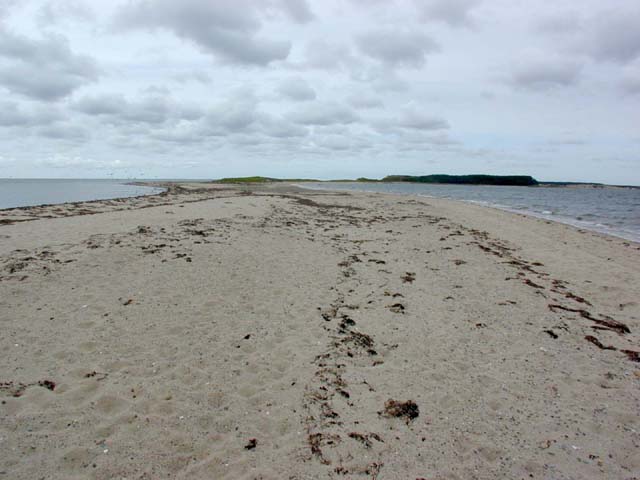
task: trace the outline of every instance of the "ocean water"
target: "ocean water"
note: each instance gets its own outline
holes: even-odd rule
[[[306,188],[340,190],[379,192],[436,197],[459,200],[534,216],[572,225],[581,228],[640,242],[640,188],[628,188],[520,187],[471,185],[422,184],[402,183],[377,183],[325,182],[299,185]]]
[[[95,179],[0,179],[0,209],[27,206],[106,199],[146,195],[162,192],[162,188],[131,185],[126,185],[127,180]]]

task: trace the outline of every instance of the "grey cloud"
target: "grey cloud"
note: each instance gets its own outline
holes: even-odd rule
[[[596,60],[603,61],[628,62],[640,57],[640,6],[636,1],[632,8],[613,8],[606,12],[596,15],[586,25],[585,37],[582,41],[582,49]]]
[[[63,117],[57,109],[45,108],[38,107],[29,109],[25,109],[16,102],[0,102],[0,126],[5,127],[17,127],[47,125],[63,119]]]
[[[353,55],[349,47],[345,45],[327,42],[323,40],[316,39],[308,42],[305,48],[306,63],[304,66],[315,69],[332,70],[344,70],[358,64],[358,60]]]
[[[278,86],[277,91],[282,95],[290,99],[297,101],[303,101],[314,100],[316,97],[316,92],[305,80],[299,77],[292,77],[285,80]]]
[[[80,126],[68,124],[55,124],[37,129],[37,134],[44,137],[57,140],[80,141],[86,140],[90,137],[88,131]]]
[[[0,0],[0,19],[1,21],[4,17],[8,16],[11,11],[15,6],[19,5],[19,1],[17,0]]]
[[[203,119],[203,123],[207,134],[217,136],[223,136],[235,132],[240,132],[248,130],[256,121],[258,116],[257,103],[254,98],[250,97],[244,100],[242,99],[233,99],[215,106],[209,110]]]
[[[402,111],[400,115],[395,117],[389,117],[375,118],[370,121],[371,126],[377,131],[381,133],[401,133],[407,135],[401,130],[406,129],[416,131],[433,131],[449,129],[450,125],[445,119],[435,116],[431,116],[416,110],[415,108],[407,108]]]
[[[631,71],[625,74],[621,82],[620,86],[623,93],[630,95],[636,95],[640,94],[640,68],[635,71]]]
[[[82,98],[72,104],[73,109],[88,115],[107,117],[113,123],[131,122],[138,123],[160,124],[170,120],[194,120],[202,117],[203,113],[199,108],[181,103],[179,104],[167,96],[149,95],[135,101],[130,101],[121,95],[102,94],[102,95]]]
[[[430,0],[425,3],[424,0],[416,0],[416,3],[421,12],[422,18],[426,21],[442,21],[453,27],[471,26],[473,24],[471,15],[471,11],[480,4],[480,0]]]
[[[352,146],[352,142],[350,138],[340,135],[330,135],[328,136],[323,136],[315,139],[315,144],[320,147],[325,148],[332,150],[339,151],[349,150]]]
[[[360,35],[356,40],[360,49],[365,55],[391,66],[412,67],[417,68],[423,66],[426,61],[426,56],[430,53],[438,52],[440,48],[436,42],[428,36],[420,32],[414,32],[383,30],[373,31]]]
[[[40,25],[46,26],[58,23],[63,20],[68,19],[72,19],[86,21],[94,20],[95,14],[87,4],[74,0],[57,1],[51,0],[41,6],[37,14],[37,20]]]
[[[581,26],[580,18],[576,12],[570,11],[541,17],[535,21],[535,30],[542,33],[556,35],[563,35],[577,32]]]
[[[280,118],[267,117],[261,120],[261,132],[268,136],[275,138],[288,138],[303,137],[308,135],[308,129],[299,125],[297,125]]]
[[[315,17],[310,8],[306,0],[281,0],[281,3],[286,12],[296,21],[300,23],[306,23],[312,21]]]
[[[153,2],[142,0],[130,3],[120,10],[115,22],[123,29],[151,29],[162,28],[171,31],[179,37],[193,41],[205,51],[224,61],[231,63],[258,65],[264,66],[276,60],[285,60],[289,54],[291,46],[289,41],[272,40],[256,37],[261,25],[257,12],[269,6],[268,2],[262,2],[255,0],[237,0],[233,2],[222,0],[183,0],[179,2],[172,0],[157,0]],[[293,5],[298,2],[286,2]],[[290,4],[287,8],[291,11]]]
[[[520,64],[515,67],[509,80],[511,84],[517,87],[532,90],[544,90],[556,87],[564,87],[576,84],[578,82],[582,68],[582,66],[579,62],[569,59],[549,57],[542,57],[538,58],[523,59]]]
[[[123,95],[117,95],[103,94],[103,95],[88,97],[83,97],[72,105],[72,108],[80,112],[90,115],[116,115],[123,111],[127,108],[127,102]]]
[[[11,92],[44,101],[55,101],[67,96],[80,87],[98,79],[98,69],[92,58],[82,55],[77,55],[72,52],[65,37],[58,35],[47,35],[41,40],[36,40],[4,31],[0,31],[0,83]]]
[[[366,109],[379,108],[384,106],[382,100],[376,96],[363,94],[355,94],[348,97],[349,104],[356,108],[361,109]]]
[[[396,125],[401,127],[419,130],[433,130],[448,129],[450,127],[447,121],[439,117],[430,116],[413,109],[409,109],[404,111]]]
[[[180,83],[186,83],[190,81],[198,82],[204,84],[211,83],[212,79],[206,72],[198,70],[187,72],[172,75],[174,80]]]
[[[331,102],[333,103],[317,103],[311,104],[307,107],[290,113],[287,117],[292,122],[303,125],[318,125],[347,124],[355,122],[359,120],[359,116],[346,106]]]

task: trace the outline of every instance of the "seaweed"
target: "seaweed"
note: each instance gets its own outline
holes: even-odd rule
[[[381,414],[388,417],[400,418],[404,418],[407,424],[419,416],[419,407],[413,400],[401,401],[390,399],[385,402],[384,409]]]
[[[608,345],[610,346],[606,346],[599,341],[596,337],[590,335],[586,335],[584,339],[595,345],[601,349],[606,350],[617,350],[614,346]]]

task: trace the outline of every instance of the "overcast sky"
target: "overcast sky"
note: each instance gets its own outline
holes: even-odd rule
[[[213,178],[244,175],[327,178],[442,173],[530,174],[541,180],[596,181],[621,184],[640,184],[640,0],[281,0],[0,0],[0,177],[108,177]]]

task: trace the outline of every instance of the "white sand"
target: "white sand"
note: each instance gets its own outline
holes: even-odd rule
[[[390,479],[611,478],[631,479],[640,476],[640,364],[620,350],[640,351],[640,247],[633,243],[510,213],[448,201],[374,194],[303,192],[287,187],[257,188],[251,196],[229,188],[201,190],[196,184],[194,190],[141,199],[0,211],[0,386],[0,478],[255,479],[366,478]],[[384,416],[384,405],[388,399],[416,402],[420,415],[413,419]],[[587,335],[614,349],[602,349],[585,339]]]

